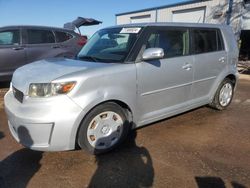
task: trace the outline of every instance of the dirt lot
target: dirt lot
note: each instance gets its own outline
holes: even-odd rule
[[[130,138],[118,149],[110,153],[100,156],[92,156],[82,151],[56,152],[38,152],[25,149],[17,143],[14,140],[10,135],[7,126],[7,120],[3,108],[2,98],[5,90],[1,88],[0,93],[0,187],[63,187],[67,188],[72,187],[162,187],[173,187],[177,188],[190,187],[194,187],[203,188],[207,187],[224,188],[241,188],[250,187],[250,75],[245,75],[241,77],[235,97],[231,105],[227,110],[220,112],[204,107],[183,114],[151,125],[138,130],[131,133]]]

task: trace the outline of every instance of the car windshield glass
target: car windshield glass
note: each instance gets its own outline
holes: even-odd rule
[[[78,55],[78,59],[87,61],[100,62],[124,62],[134,44],[138,37],[140,32],[141,32],[141,28],[112,28],[108,29],[104,29],[99,31],[95,33],[87,43],[82,49]]]

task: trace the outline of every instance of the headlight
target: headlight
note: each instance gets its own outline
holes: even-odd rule
[[[66,82],[62,83],[34,83],[30,84],[29,89],[29,96],[32,97],[47,97],[54,96],[60,94],[66,94],[70,92],[74,87],[76,83],[77,82]]]

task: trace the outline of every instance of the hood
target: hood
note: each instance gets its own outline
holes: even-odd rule
[[[72,73],[87,70],[93,69],[99,67],[107,66],[107,64],[105,63],[88,62],[84,61],[66,59],[62,58],[56,58],[54,59],[48,59],[42,60],[29,64],[28,64],[17,69],[14,73],[12,79],[12,85],[16,88],[21,91],[26,95],[28,93],[29,85],[32,83],[49,83],[58,78],[66,75]]]

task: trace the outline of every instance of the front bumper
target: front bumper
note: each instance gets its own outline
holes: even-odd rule
[[[57,151],[70,150],[75,148],[75,143],[76,133],[81,120],[81,113],[84,111],[76,104],[66,95],[59,96],[47,98],[31,98],[26,96],[21,104],[14,96],[11,90],[7,92],[4,98],[5,108],[6,113],[8,117],[8,122],[10,131],[14,138],[24,146],[34,150],[45,151]]]

